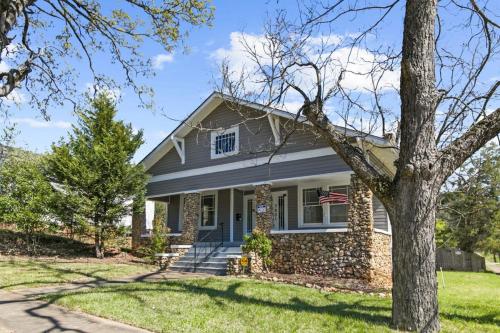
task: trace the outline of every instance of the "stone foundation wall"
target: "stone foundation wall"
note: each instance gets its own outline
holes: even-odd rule
[[[331,276],[343,278],[355,278],[368,280],[370,276],[366,270],[365,257],[365,249],[359,248],[359,244],[350,232],[339,233],[282,234],[272,235],[270,237],[273,243],[273,249],[271,257],[273,261],[271,268],[274,272],[289,274],[301,274],[327,276]]]
[[[378,232],[374,232],[373,238],[372,259],[372,280],[383,285],[387,286],[392,284],[392,245],[391,236],[383,233]]]
[[[366,185],[362,183],[354,174],[351,178],[349,201],[348,224],[348,232],[289,233],[291,234],[269,234],[273,244],[271,256],[272,261],[271,270],[278,273],[291,274],[301,274],[345,278],[360,279],[369,282],[376,282],[385,286],[390,285],[392,267],[391,256],[391,236],[376,232],[373,228],[372,193]]]
[[[242,256],[232,256],[227,258],[227,262],[226,271],[227,275],[253,274],[258,274],[263,273],[264,269],[263,270],[262,260],[254,255],[248,255],[248,264],[244,269],[240,262]]]

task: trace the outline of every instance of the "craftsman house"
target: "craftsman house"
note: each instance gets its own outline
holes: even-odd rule
[[[141,162],[151,177],[147,186],[146,213],[133,219],[133,241],[135,247],[150,235],[156,202],[165,206],[165,221],[170,231],[171,252],[178,257],[173,269],[192,269],[194,265],[199,270],[224,273],[228,255],[239,255],[244,235],[250,233],[257,226],[268,233],[273,242],[273,269],[279,272],[327,275],[370,279],[378,275],[390,276],[391,227],[387,212],[367,187],[358,180],[348,166],[320,137],[315,136],[304,119],[294,120],[295,115],[279,110],[213,93]],[[360,148],[367,152],[374,167],[389,174],[393,173],[396,152],[386,139],[369,135],[363,135],[347,129],[339,128],[356,141]],[[331,192],[348,199],[320,203],[320,194]]]

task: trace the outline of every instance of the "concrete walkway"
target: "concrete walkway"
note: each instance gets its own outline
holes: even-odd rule
[[[158,282],[171,279],[201,278],[210,276],[205,274],[183,273],[163,271],[128,277],[110,281],[104,280],[93,280],[36,288],[22,289],[15,291],[0,291],[0,333],[15,332],[21,333],[50,332],[106,333],[104,332],[115,333],[149,332],[144,330],[113,321],[65,309],[46,301],[35,300],[42,295],[57,292],[72,291],[93,288],[101,286],[134,282]]]

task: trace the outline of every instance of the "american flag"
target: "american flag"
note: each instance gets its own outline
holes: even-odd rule
[[[319,200],[320,204],[329,203],[346,203],[348,202],[348,198],[347,194],[329,191],[318,190],[317,193],[318,191]]]

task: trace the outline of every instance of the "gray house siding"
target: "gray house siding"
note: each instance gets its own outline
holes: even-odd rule
[[[195,176],[156,182],[152,182],[147,185],[147,196],[152,196],[173,193],[177,193],[202,189],[227,187],[240,184],[248,184],[270,180],[274,180],[316,175],[328,173],[350,171],[350,168],[336,155],[330,155],[321,157],[278,163],[261,165],[254,167],[246,168]]]
[[[214,241],[218,241],[221,239],[221,235],[223,234],[223,238],[226,242],[230,240],[229,223],[230,217],[230,190],[228,189],[217,191],[217,229],[209,230],[199,230],[198,240],[202,240],[202,238],[204,242]]]
[[[167,226],[170,230],[171,233],[176,233],[180,232],[179,227],[180,202],[180,196],[178,195],[174,195],[169,197],[168,213]]]
[[[233,231],[234,235],[234,241],[242,241],[243,239],[243,191],[238,190],[234,190],[234,212],[235,216],[233,217],[234,219]],[[235,217],[239,215],[241,219],[237,220]]]
[[[152,175],[157,175],[216,165],[220,164],[240,161],[268,155],[275,150],[274,139],[267,117],[262,117],[263,113],[249,108],[243,108],[240,112],[232,111],[226,104],[222,104],[204,119],[200,124],[205,128],[229,128],[239,123],[239,154],[211,160],[210,151],[210,132],[194,129],[185,136],[185,164],[182,164],[176,150],[172,149],[147,171]],[[328,146],[323,140],[319,139],[304,127],[295,131],[288,140],[286,145],[280,149],[279,153],[288,153],[326,147]],[[289,127],[286,121],[282,119],[282,136],[285,131],[285,127]]]
[[[380,200],[374,196],[373,197],[373,210],[374,228],[383,230],[388,231],[388,217],[387,212],[385,208]]]

